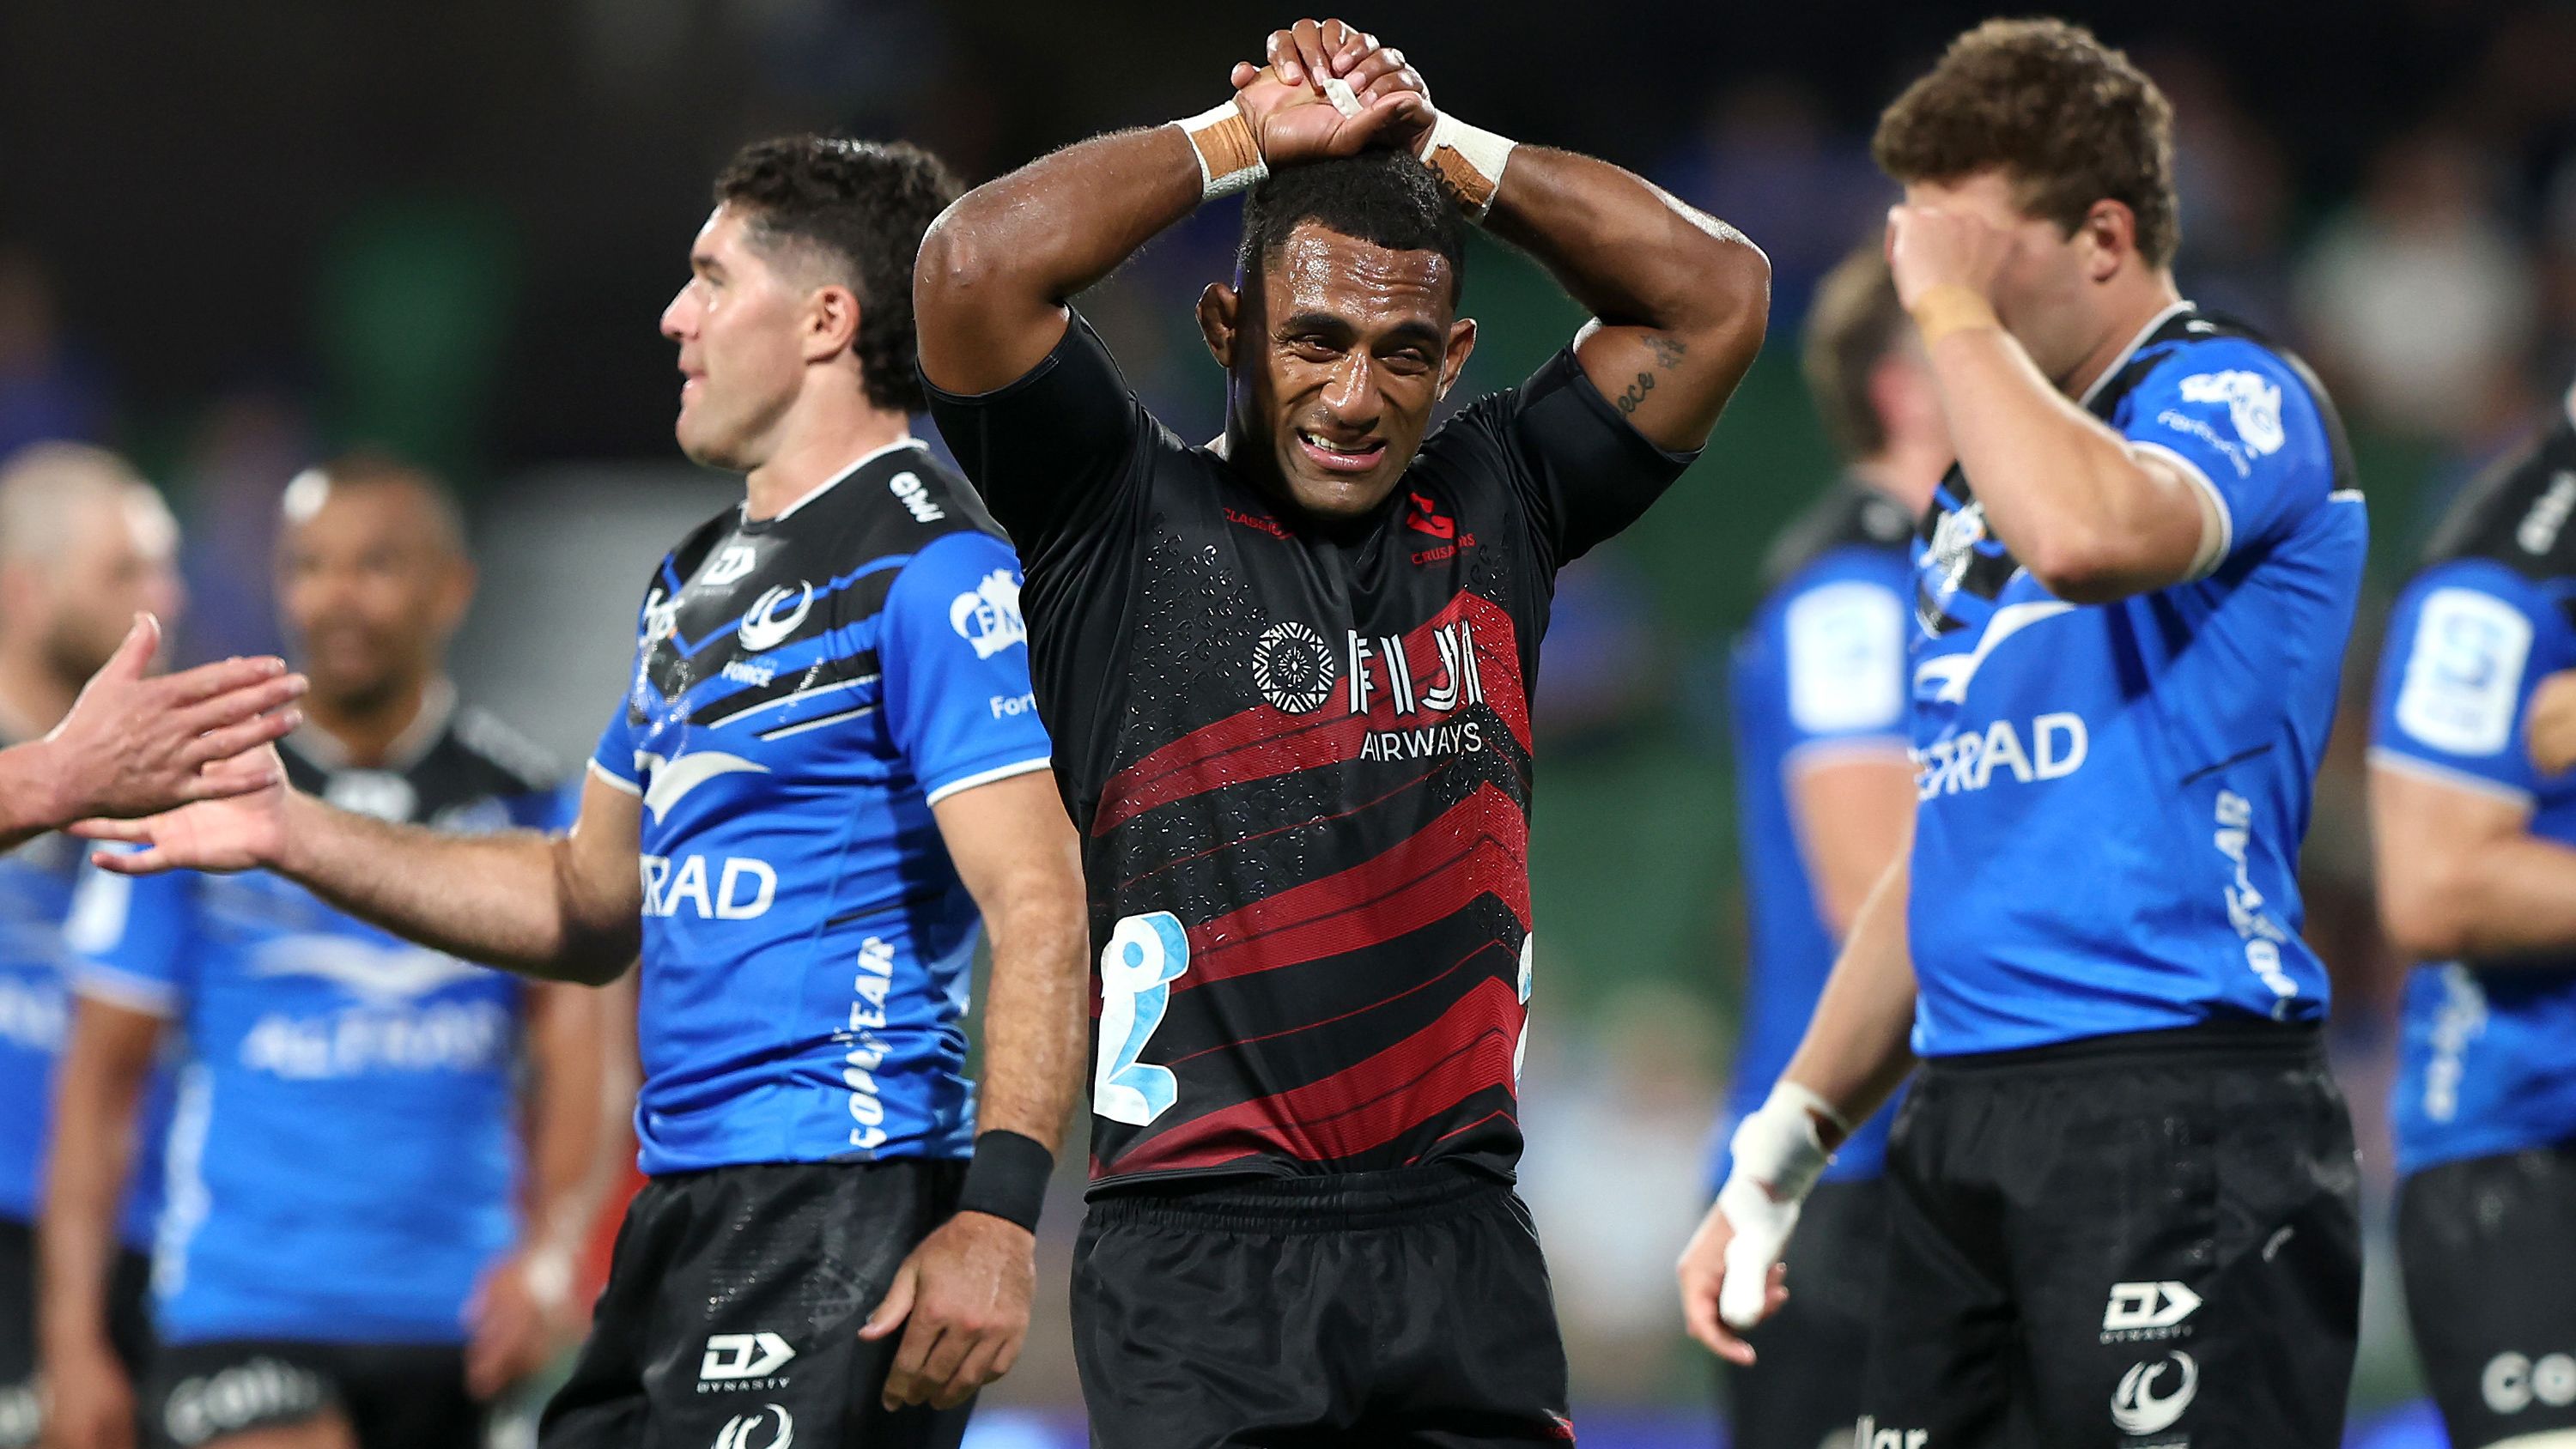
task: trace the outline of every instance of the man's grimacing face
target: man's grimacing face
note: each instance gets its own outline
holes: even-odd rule
[[[1474,322],[1454,316],[1456,277],[1450,262],[1434,250],[1396,251],[1306,222],[1298,225],[1266,265],[1261,283],[1250,296],[1216,285],[1201,300],[1201,320],[1212,350],[1229,367],[1231,428],[1238,462],[1257,467],[1266,457],[1284,501],[1299,512],[1331,520],[1369,514],[1390,494],[1418,451],[1439,398],[1453,385],[1475,342]]]

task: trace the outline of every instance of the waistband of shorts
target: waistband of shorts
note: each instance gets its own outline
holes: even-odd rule
[[[1925,1077],[1970,1076],[1989,1072],[2058,1069],[2092,1070],[2181,1059],[2207,1064],[2286,1065],[2322,1060],[2323,1028],[2316,1022],[2283,1023],[2247,1017],[2207,1021],[2184,1027],[2090,1037],[2027,1048],[1926,1058],[1922,1066]]]
[[[1365,1172],[1145,1184],[1097,1194],[1088,1202],[1087,1219],[1093,1225],[1146,1224],[1200,1230],[1266,1233],[1334,1232],[1406,1225],[1456,1216],[1510,1195],[1509,1184],[1473,1170],[1435,1165]]]

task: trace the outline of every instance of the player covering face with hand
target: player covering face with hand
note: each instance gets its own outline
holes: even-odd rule
[[[1032,663],[1066,801],[1082,833],[1097,966],[1092,1197],[1073,1284],[1076,1349],[1096,1443],[1107,1445],[1503,1445],[1569,1441],[1565,1365],[1535,1234],[1509,1184],[1520,1146],[1516,1061],[1533,980],[1526,824],[1532,762],[1528,702],[1556,570],[1633,522],[1684,469],[1760,345],[1768,266],[1739,234],[1612,165],[1482,132],[1438,111],[1403,54],[1331,20],[1274,33],[1265,66],[1237,66],[1234,96],[1187,122],[1088,140],[968,193],[930,231],[917,273],[922,361],[940,428],[1025,557]],[[1225,436],[1192,448],[1150,416],[1068,300],[1209,199],[1248,191],[1236,276],[1201,295],[1197,321],[1228,388]],[[1477,340],[1459,305],[1468,221],[1529,252],[1596,319],[1533,376],[1431,425]]]
[[[1923,1059],[1887,1145],[1891,1230],[1863,1400],[1862,1449],[1940,1449],[2031,1440],[2059,1449],[2144,1442],[2324,1449],[2339,1442],[2359,1312],[2357,1166],[2347,1112],[2322,1056],[2326,973],[2303,939],[2295,863],[2332,717],[2366,546],[2366,523],[2333,407],[2306,368],[2242,327],[2184,302],[2169,266],[2179,238],[2168,103],[2126,57],[2061,21],[1994,22],[1968,32],[1881,117],[1875,154],[1907,191],[1886,232],[1895,286],[1921,334],[1958,459],[1917,533],[1908,725],[1918,771],[1912,844],[1859,911],[1803,1040],[1765,1104],[1737,1129],[1731,1178],[1679,1264],[1683,1306],[1695,1337],[1739,1362],[1774,1290],[1773,1266],[1830,1151]]]

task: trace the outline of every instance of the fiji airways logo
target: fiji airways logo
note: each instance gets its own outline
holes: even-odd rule
[[[1021,585],[1009,569],[995,569],[968,592],[960,593],[952,602],[949,614],[953,630],[972,646],[979,660],[989,659],[1010,646],[1024,643],[1027,635],[1020,603]]]
[[[762,594],[741,622],[738,635],[742,648],[751,653],[765,652],[786,641],[807,618],[813,599],[812,587],[800,579],[793,609],[782,617],[778,613],[779,607],[787,602],[790,593],[785,587],[773,587]]]
[[[1339,672],[1333,654],[1320,633],[1303,623],[1284,622],[1272,625],[1257,640],[1250,665],[1255,685],[1266,702],[1285,713],[1303,715],[1320,708],[1331,694]]]

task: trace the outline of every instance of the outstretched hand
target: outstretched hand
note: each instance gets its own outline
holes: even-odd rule
[[[283,777],[268,744],[300,724],[300,713],[286,706],[305,692],[305,681],[274,658],[231,659],[156,678],[147,673],[162,636],[156,619],[140,614],[115,653],[85,686],[68,714],[43,741],[64,820],[95,816],[129,817],[264,788]]]
[[[1231,74],[1237,101],[1252,126],[1265,162],[1273,167],[1354,155],[1375,146],[1413,150],[1438,118],[1421,75],[1407,63],[1402,52],[1338,20],[1304,21],[1272,33],[1265,46],[1266,64],[1238,63]]]
[[[238,776],[243,788],[221,798],[205,800],[143,819],[85,819],[70,827],[72,834],[94,841],[123,844],[134,850],[93,852],[92,861],[104,870],[123,875],[150,875],[176,868],[229,873],[275,865],[283,856],[289,795],[282,764],[273,745],[264,744],[251,754],[208,769]]]

